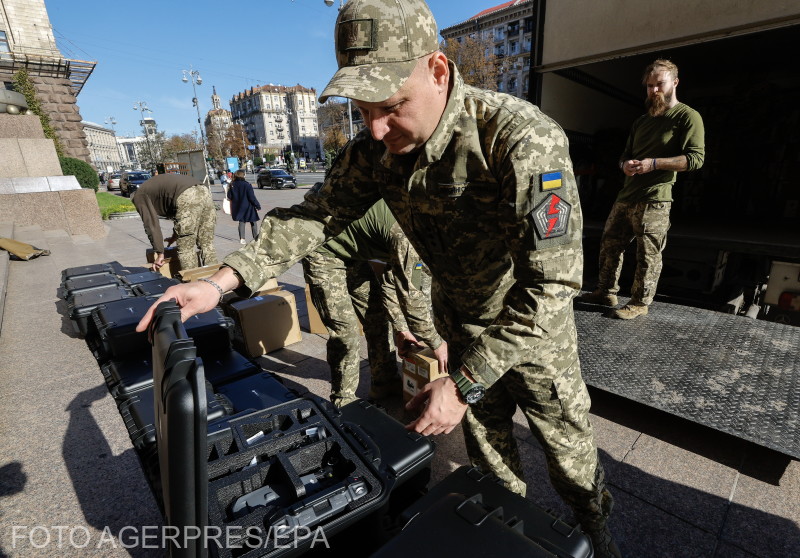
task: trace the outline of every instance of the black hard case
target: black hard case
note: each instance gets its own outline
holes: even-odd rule
[[[361,449],[352,444],[338,422],[333,408],[320,400],[301,398],[251,413],[207,423],[202,363],[200,359],[174,358],[175,348],[189,339],[180,322],[180,311],[173,302],[159,304],[152,326],[156,425],[166,524],[183,529],[192,526],[203,528],[207,521],[225,531],[226,527],[240,528],[237,532],[259,542],[258,549],[191,546],[171,549],[171,556],[205,556],[208,551],[215,556],[245,558],[299,555],[310,547],[311,539],[301,540],[298,546],[276,546],[273,538],[269,538],[270,529],[285,525],[302,525],[310,528],[323,527],[326,537],[344,529],[383,505],[391,487],[391,480],[381,475],[371,459],[362,458]],[[233,546],[245,540],[228,540]]]
[[[122,285],[122,281],[117,275],[110,273],[103,273],[105,274],[80,276],[69,279],[67,279],[57,291],[57,296],[65,300],[70,300],[76,293],[94,290],[110,286],[118,286]]]
[[[263,401],[271,406],[296,397],[271,374],[264,372],[261,367],[232,349],[226,355],[213,359],[204,359],[204,370],[205,378],[211,385],[214,391],[226,397],[237,412],[249,409],[256,410],[266,407],[252,405],[253,401]],[[112,360],[100,366],[111,394],[118,401],[122,401],[140,390],[153,387],[153,366],[150,358],[135,357],[131,355],[128,359]]]
[[[90,343],[97,359],[102,363],[110,359],[118,359],[125,358],[130,355],[139,356],[144,354],[148,356],[151,351],[146,332],[136,332],[135,329],[141,319],[156,299],[151,297],[131,297],[98,305],[91,314],[94,327],[97,332],[98,342],[95,347]]]
[[[404,425],[389,415],[381,408],[365,400],[361,400],[349,404],[341,408],[339,418],[346,433],[361,450],[363,455],[368,458],[389,477],[395,480],[394,487],[400,486],[419,472],[424,472],[429,476],[431,462],[435,449],[435,443],[428,437],[406,430]]]
[[[85,337],[92,335],[97,335],[97,331],[92,327],[91,316],[92,311],[100,305],[128,298],[132,296],[131,291],[125,287],[115,286],[108,286],[98,289],[76,293],[68,303],[69,316],[72,321],[75,331]]]
[[[100,275],[111,273],[119,276],[123,276],[148,271],[145,267],[125,266],[116,261],[106,262],[107,263],[94,264],[69,268],[62,270],[62,283],[70,279],[83,276]]]
[[[518,558],[567,558],[562,554],[553,554],[522,533],[523,522],[514,517],[508,517],[503,508],[486,508],[480,494],[469,497],[454,493],[428,504],[400,534],[373,554],[371,558],[394,558],[398,557],[437,558],[444,556],[456,556],[460,558],[479,558],[499,556]]]
[[[233,333],[233,320],[224,316],[219,308],[215,308],[207,312],[195,315],[187,319],[183,326],[185,331],[194,341],[199,356],[204,359],[215,358],[228,354],[232,346],[231,342]]]
[[[132,287],[138,296],[150,296],[161,295],[170,287],[180,283],[172,278],[161,277],[160,279],[152,280],[136,284]]]
[[[136,273],[125,274],[121,276],[122,280],[128,285],[132,287],[143,283],[165,279],[165,277],[159,273],[148,270]]]
[[[489,510],[501,509],[505,519],[514,518],[522,522],[515,529],[547,552],[544,556],[556,556],[560,558],[592,558],[594,554],[590,541],[579,528],[571,526],[541,508],[531,501],[507,489],[495,476],[483,473],[478,469],[465,466],[456,470],[438,484],[430,488],[429,493],[401,514],[403,519],[419,525],[423,523],[438,526],[445,522],[455,526],[455,519],[447,512],[444,517],[429,518],[422,522],[415,517],[451,494],[459,494],[467,498],[479,495],[482,506]],[[416,528],[409,531],[407,525],[401,536],[412,538],[420,534],[424,527]],[[455,529],[454,535],[463,530],[464,526],[459,524]],[[457,541],[457,537],[446,536],[448,540]],[[436,554],[425,554],[422,556],[433,556]]]
[[[73,267],[62,270],[62,283],[66,282],[67,280],[79,277],[97,275],[114,274],[123,267],[120,263],[116,261],[111,262]]]

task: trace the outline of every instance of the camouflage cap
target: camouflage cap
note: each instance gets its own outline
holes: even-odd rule
[[[331,96],[339,96],[369,102],[381,102],[394,95],[413,72],[417,59],[438,50],[438,33],[435,20],[425,0],[348,0],[338,15],[335,31],[336,54],[339,69],[319,97],[321,103]]]

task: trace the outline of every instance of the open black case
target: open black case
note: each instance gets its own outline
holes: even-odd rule
[[[370,404],[362,401],[338,411],[329,403],[309,395],[260,409],[209,420],[207,414],[209,408],[204,366],[182,324],[178,306],[172,301],[160,304],[151,325],[155,426],[165,524],[180,534],[170,547],[171,557],[201,557],[248,558],[302,555],[309,548],[319,528],[326,540],[372,514],[389,507],[391,492],[403,483],[410,487],[427,484],[434,447],[429,439],[406,431],[401,424]]]

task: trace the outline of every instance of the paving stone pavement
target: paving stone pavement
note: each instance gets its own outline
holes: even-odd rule
[[[147,239],[138,219],[107,221],[108,235],[99,241],[31,227],[14,227],[15,238],[51,250],[51,255],[26,262],[11,261],[8,266],[8,289],[0,334],[0,558],[42,556],[163,556],[163,551],[129,544],[144,526],[161,526],[161,516],[147,485],[120,416],[88,347],[75,333],[56,294],[63,268],[115,260],[127,265],[143,265]],[[789,558],[800,555],[800,466],[797,461],[594,389],[592,417],[598,446],[616,502],[611,526],[625,557]],[[304,340],[261,358],[264,367],[276,371],[290,387],[301,387],[321,396],[328,395],[328,370],[325,361],[325,337],[308,333],[302,269],[297,264],[277,279],[284,288],[295,294]],[[571,517],[547,480],[545,459],[539,445],[518,412],[514,429],[522,451],[530,499],[567,517]],[[460,427],[449,435],[436,437],[437,449],[433,464],[433,484],[467,461]],[[236,224],[220,211],[217,224],[217,250],[221,256],[239,248]],[[264,209],[299,202],[308,186],[296,190],[256,192]],[[408,421],[399,398],[385,403],[390,414],[403,421]],[[365,397],[369,387],[366,362],[362,360],[362,380],[358,394]],[[222,199],[219,185],[212,188],[216,202]]]

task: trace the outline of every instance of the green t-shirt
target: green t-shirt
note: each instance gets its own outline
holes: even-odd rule
[[[633,124],[621,160],[640,160],[656,158],[671,158],[682,154],[686,156],[689,171],[699,169],[704,162],[704,127],[701,115],[683,103],[679,103],[657,118],[644,113]],[[625,177],[624,185],[617,197],[617,201],[630,203],[664,201],[672,201],[672,187],[676,179],[676,171],[656,170],[648,173]]]
[[[396,220],[384,201],[380,200],[371,207],[363,216],[346,227],[340,234],[326,242],[317,251],[344,259],[363,261],[374,260],[389,261],[389,249],[392,245],[392,238],[391,231]]]

